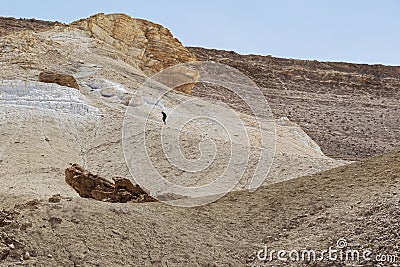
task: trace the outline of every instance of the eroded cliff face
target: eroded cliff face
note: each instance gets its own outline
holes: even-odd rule
[[[102,14],[98,14],[89,18],[80,20],[72,23],[71,26],[78,27],[87,31],[94,37],[103,41],[111,45],[125,54],[140,61],[141,62],[139,66],[147,75],[151,75],[165,68],[181,63],[197,61],[196,57],[175,38],[168,29],[162,26],[145,20],[132,18],[124,14],[112,14],[108,15]]]
[[[175,38],[168,29],[160,25],[141,19],[135,19],[123,14],[98,14],[88,18],[77,21],[70,24],[65,24],[28,19],[0,18],[0,62],[2,62],[2,69],[0,77],[4,79],[12,79],[16,76],[23,80],[35,80],[40,72],[46,71],[61,72],[79,78],[86,77],[90,74],[97,73],[117,82],[122,82],[135,74],[145,78],[167,68],[181,63],[196,62],[196,57]],[[180,68],[177,74],[196,78],[198,74],[191,69]],[[190,94],[194,84],[190,83],[173,89]],[[137,87],[137,82],[128,82],[130,86]]]

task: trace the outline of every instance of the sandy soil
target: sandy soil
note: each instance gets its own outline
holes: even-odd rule
[[[339,239],[345,238],[349,247],[360,250],[370,249],[376,255],[385,253],[398,256],[399,227],[399,195],[400,151],[395,151],[386,155],[314,175],[291,180],[261,188],[254,193],[240,192],[231,193],[215,203],[195,208],[179,208],[160,203],[130,204],[111,204],[76,198],[66,198],[57,203],[49,203],[45,200],[35,201],[31,198],[1,194],[1,205],[8,216],[5,223],[0,224],[1,243],[11,249],[2,266],[20,263],[30,266],[119,266],[123,265],[142,266],[273,266],[273,264],[299,266],[345,266],[345,262],[328,262],[323,264],[319,262],[260,262],[255,254],[266,245],[272,249],[304,249],[323,250],[335,245]],[[360,261],[346,264],[373,266],[373,261]],[[24,260],[19,259],[27,253],[31,256]]]

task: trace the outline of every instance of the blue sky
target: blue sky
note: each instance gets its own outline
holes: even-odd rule
[[[319,0],[233,1],[204,0],[198,1],[163,1],[97,0],[71,0],[67,1],[47,0],[40,1],[24,0],[3,1],[0,11],[0,16],[32,18],[69,22],[101,12],[106,13],[125,13],[133,17],[143,18],[159,23],[168,28],[185,46],[198,46],[236,51],[243,54],[258,54],[289,58],[312,59],[328,61],[342,61],[375,64],[400,65],[400,0]]]

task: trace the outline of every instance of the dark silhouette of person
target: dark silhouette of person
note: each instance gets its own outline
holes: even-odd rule
[[[163,111],[161,112],[163,117],[162,118],[162,119],[164,123],[165,124],[166,124],[167,114]]]

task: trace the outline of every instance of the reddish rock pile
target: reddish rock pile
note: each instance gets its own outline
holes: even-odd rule
[[[75,164],[65,170],[65,179],[68,185],[75,189],[80,196],[86,198],[92,198],[96,200],[110,202],[116,202],[125,203],[129,201],[138,202],[150,202],[157,201],[138,185],[133,185],[129,179],[117,177],[113,178],[114,183],[113,183],[102,177],[93,174],[76,164]]]

